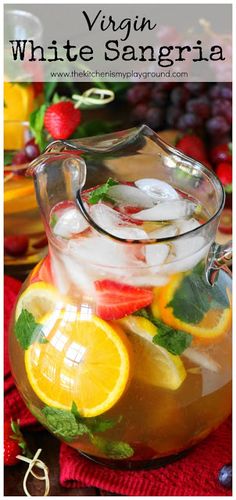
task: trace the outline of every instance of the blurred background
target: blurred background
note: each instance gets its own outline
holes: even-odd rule
[[[47,144],[54,139],[71,139],[104,134],[144,124],[148,125],[167,142],[215,171],[223,184],[226,192],[226,206],[221,217],[219,238],[223,241],[229,238],[232,228],[232,142],[232,83],[209,83],[199,82],[177,83],[172,82],[152,83],[115,83],[93,82],[89,84],[48,82],[20,83],[5,82],[4,87],[4,218],[4,247],[6,272],[17,277],[22,277],[47,253],[47,244],[34,193],[33,180],[26,176],[27,165],[42,152]]]

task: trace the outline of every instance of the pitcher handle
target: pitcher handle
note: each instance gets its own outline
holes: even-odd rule
[[[207,260],[206,265],[206,278],[208,283],[213,286],[217,277],[219,270],[224,266],[230,266],[232,263],[232,240],[231,240],[225,244],[221,245],[215,242],[211,246],[209,251]]]

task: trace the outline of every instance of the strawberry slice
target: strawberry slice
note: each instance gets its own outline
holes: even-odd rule
[[[106,279],[104,280],[96,281],[95,285],[97,296],[96,314],[104,320],[112,320],[119,319],[151,304],[153,297],[153,292],[148,289],[139,288],[128,285],[115,282],[111,280]]]

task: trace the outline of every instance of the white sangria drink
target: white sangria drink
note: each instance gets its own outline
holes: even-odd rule
[[[19,296],[13,317],[10,341],[11,366],[19,389],[30,410],[43,425],[57,437],[82,453],[104,463],[118,463],[130,467],[158,463],[166,457],[175,456],[204,438],[231,413],[231,278],[227,268],[219,268],[212,284],[206,269],[213,238],[207,222],[211,219],[208,209],[197,198],[169,182],[153,177],[135,177],[131,181],[123,182],[114,175],[98,185],[83,189],[74,197],[56,199],[50,204],[46,226],[49,243],[49,255],[32,271]]]

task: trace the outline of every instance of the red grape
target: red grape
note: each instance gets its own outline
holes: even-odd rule
[[[201,118],[205,119],[209,118],[211,114],[211,110],[209,101],[206,96],[202,96],[198,98],[193,98],[188,101],[186,105],[186,108],[187,112],[194,113],[198,114]]]
[[[164,115],[164,111],[160,108],[156,107],[152,107],[147,111],[146,118],[146,122],[150,127],[155,129],[156,130],[160,130],[162,127],[163,129]]]
[[[211,135],[219,134],[221,135],[226,133],[230,130],[230,126],[228,122],[226,121],[224,117],[220,116],[214,116],[213,118],[209,119],[206,123],[206,128],[207,132]]]
[[[199,128],[201,126],[202,122],[201,118],[196,114],[190,113],[185,113],[179,118],[177,124],[177,128],[182,131],[186,131],[190,129],[195,130]]]
[[[28,158],[28,160],[32,161],[34,159],[40,155],[40,151],[38,146],[35,142],[35,140],[36,139],[32,138],[25,144],[25,146],[24,150]]]
[[[185,87],[181,86],[177,86],[171,91],[170,98],[171,102],[176,105],[182,105],[186,103],[189,97],[189,92]]]
[[[150,84],[146,83],[140,83],[134,85],[128,89],[127,94],[127,100],[128,100],[130,104],[135,105],[148,98],[148,96],[150,92]]]

